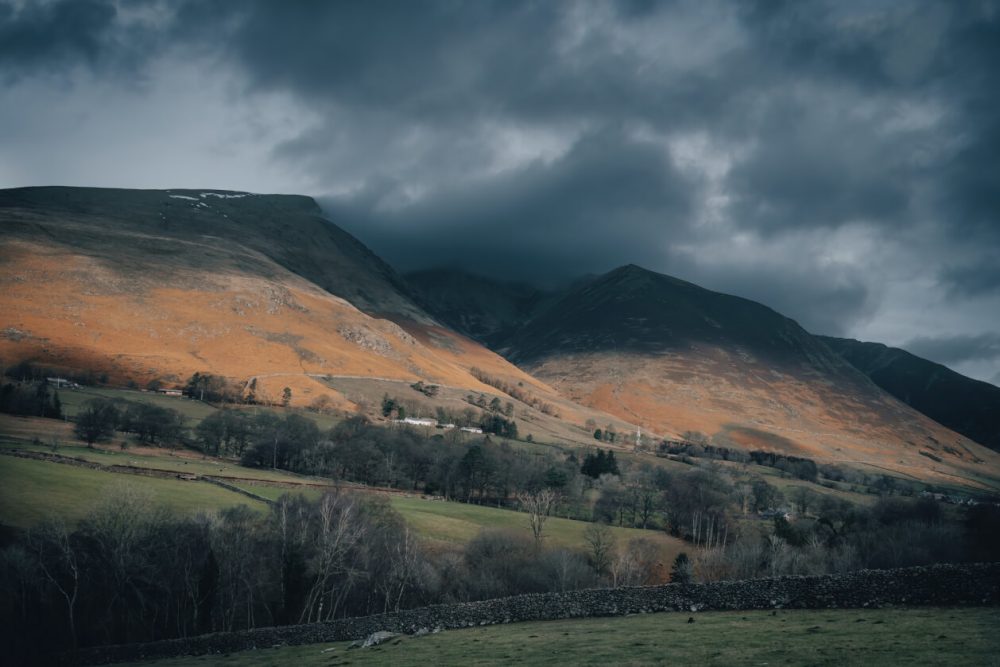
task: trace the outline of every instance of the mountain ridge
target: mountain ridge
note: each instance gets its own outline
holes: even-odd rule
[[[700,432],[719,445],[747,449],[764,449],[828,461],[841,461],[941,475],[952,474],[933,462],[932,456],[969,471],[987,456],[996,465],[995,455],[900,402],[795,321],[762,304],[744,298],[723,294],[631,264],[620,267],[563,293],[492,346],[516,364],[576,402],[608,412],[655,431],[681,437],[687,432]]]
[[[208,372],[236,379],[259,378],[273,397],[290,384],[298,406],[325,395],[340,409],[351,411],[359,407],[320,378],[327,376],[360,376],[410,382],[420,380],[477,391],[492,390],[470,374],[471,367],[529,386],[548,401],[557,400],[552,390],[485,348],[445,328],[413,301],[400,277],[370,250],[324,217],[312,198],[290,195],[264,195],[218,190],[138,190],[43,187],[0,190],[0,357],[8,365],[27,360],[58,369],[90,369],[116,383],[142,386],[153,380],[176,387],[194,372]]]
[[[986,382],[967,377],[943,365],[920,357],[902,349],[875,342],[864,342],[852,339],[818,336],[829,346],[884,390],[938,422],[991,449],[1000,450],[1000,388]]]
[[[362,244],[323,216],[311,198],[214,190],[137,191],[60,188],[0,190],[0,358],[11,363],[26,359],[53,366],[102,370],[115,382],[179,384],[196,371],[259,381],[258,390],[274,396],[290,385],[296,406],[327,396],[341,412],[377,415],[376,405],[386,391],[404,391],[418,381],[440,385],[451,409],[462,411],[476,394],[506,394],[523,404],[517,418],[535,434],[593,445],[593,422],[659,437],[679,437],[698,430],[720,446],[771,451],[945,481],[958,476],[977,486],[1000,477],[1000,458],[902,404],[790,319],[763,305],[629,265],[555,293],[537,294],[521,286],[505,286],[495,295],[489,281],[455,280],[449,298],[429,299]],[[456,321],[491,341],[493,351],[444,325]]]

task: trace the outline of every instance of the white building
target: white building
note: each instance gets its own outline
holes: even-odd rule
[[[428,418],[421,418],[405,417],[407,418],[394,420],[395,423],[400,423],[404,424],[428,427],[433,427],[437,425],[437,420]]]

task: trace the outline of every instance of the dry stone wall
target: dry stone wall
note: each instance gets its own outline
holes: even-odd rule
[[[939,565],[891,570],[869,570],[840,575],[796,576],[754,580],[588,590],[563,593],[522,595],[478,602],[434,606],[385,614],[304,625],[257,629],[243,632],[222,633],[150,643],[84,649],[78,658],[83,665],[187,655],[220,654],[255,648],[353,640],[381,631],[411,634],[422,631],[530,621],[609,616],[668,611],[692,612],[718,610],[858,608],[908,606],[1000,605],[1000,563]]]

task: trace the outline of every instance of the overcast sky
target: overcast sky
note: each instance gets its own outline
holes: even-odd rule
[[[54,184],[157,188],[199,187],[314,194],[337,221],[401,270],[457,265],[495,277],[549,283],[632,263],[766,303],[814,332],[886,342],[948,365],[975,378],[1000,382],[1000,2],[644,2],[272,2],[0,1],[0,187]]]

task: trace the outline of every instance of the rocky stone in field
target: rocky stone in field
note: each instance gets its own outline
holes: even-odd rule
[[[399,636],[397,633],[386,631],[378,631],[371,634],[363,640],[359,640],[351,643],[348,648],[368,648],[379,645],[390,639]]]

